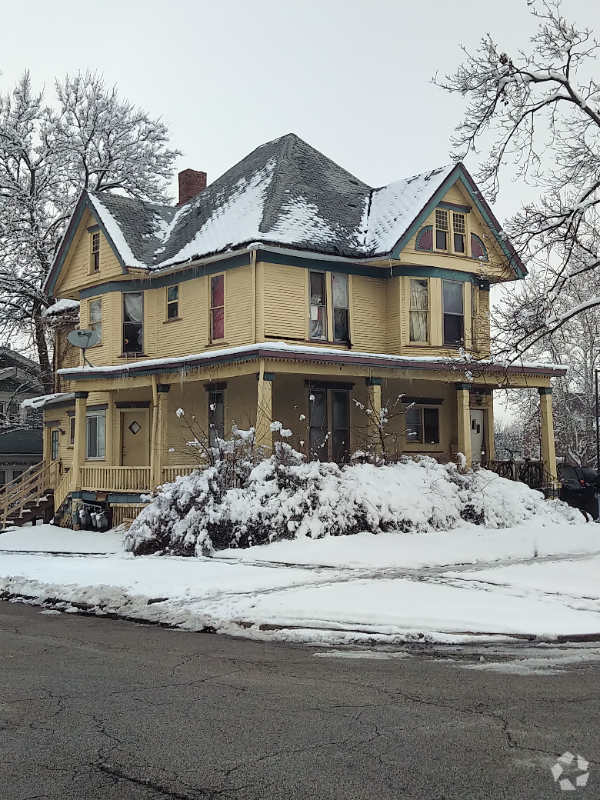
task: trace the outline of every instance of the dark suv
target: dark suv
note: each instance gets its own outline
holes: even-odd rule
[[[596,521],[599,516],[598,500],[597,495],[600,490],[600,480],[597,470],[585,467],[577,467],[564,463],[557,464],[558,476],[561,483],[561,487],[559,495],[560,499],[572,506],[588,513]]]

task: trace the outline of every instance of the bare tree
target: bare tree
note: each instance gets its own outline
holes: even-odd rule
[[[29,73],[25,73],[12,92],[0,96],[0,336],[6,339],[17,333],[25,337],[37,353],[46,390],[52,391],[52,369],[42,312],[50,303],[42,288],[62,235],[80,192],[84,189],[99,191],[115,190],[126,195],[153,201],[167,201],[166,191],[178,151],[168,149],[168,128],[159,120],[153,120],[145,113],[119,97],[115,88],[108,90],[101,77],[89,73],[55,82],[56,100],[53,106],[46,104],[43,93],[33,92]]]
[[[453,140],[455,159],[463,159],[490,134],[494,140],[487,157],[483,158],[476,178],[491,200],[496,198],[505,164],[513,162],[519,178],[540,189],[539,200],[525,205],[505,227],[523,260],[534,269],[535,278],[508,290],[506,321],[496,341],[497,351],[518,356],[587,308],[600,305],[600,292],[590,292],[583,302],[557,311],[557,303],[566,285],[579,275],[595,275],[600,265],[600,85],[584,73],[593,62],[599,46],[590,29],[579,29],[563,18],[560,1],[530,0],[531,13],[539,20],[538,32],[532,38],[530,52],[509,53],[498,46],[488,33],[474,54],[464,51],[467,58],[454,74],[435,83],[468,99],[467,110]]]

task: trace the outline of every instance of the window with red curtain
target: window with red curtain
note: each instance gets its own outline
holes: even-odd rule
[[[211,341],[219,340],[224,338],[224,274],[211,277]]]

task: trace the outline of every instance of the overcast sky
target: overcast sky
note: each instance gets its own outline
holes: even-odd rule
[[[116,84],[121,95],[169,124],[172,144],[184,153],[177,166],[206,170],[210,182],[257,146],[292,131],[369,184],[376,186],[448,163],[449,139],[463,112],[462,101],[432,85],[431,76],[452,71],[461,61],[460,43],[472,49],[487,30],[508,52],[525,45],[536,26],[524,0],[431,0],[419,3],[402,0],[104,0],[97,6],[70,0],[0,0],[2,27],[0,38],[0,91],[8,91],[25,68],[30,70],[35,87],[51,87],[55,77],[87,70],[102,72],[108,84]],[[600,3],[596,0],[564,0],[565,15],[600,32]],[[516,210],[521,190],[508,184],[495,209],[501,219]],[[466,162],[474,172],[475,162]]]

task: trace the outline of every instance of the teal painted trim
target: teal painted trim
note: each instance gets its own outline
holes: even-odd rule
[[[400,276],[421,277],[433,277],[448,280],[460,281],[477,285],[478,281],[477,276],[467,273],[461,271],[435,267],[417,266],[408,266],[393,266],[392,271],[392,277]]]
[[[473,385],[469,383],[456,383],[455,386],[456,390],[468,390],[470,391],[473,387]]]
[[[468,206],[465,206],[457,204],[450,203],[442,201],[438,205],[439,207],[456,211],[462,213],[470,213],[472,209]]]
[[[541,395],[551,395],[552,393],[552,388],[550,387],[542,387],[538,388],[538,393]]]
[[[322,272],[334,272],[357,275],[368,277],[384,278],[389,277],[389,273],[384,269],[380,267],[373,267],[364,264],[349,262],[328,262],[327,260],[310,258],[310,256],[293,256],[286,254],[280,254],[270,251],[265,251],[257,250],[257,260],[267,263],[299,267]]]
[[[460,179],[467,192],[491,231],[518,278],[526,277],[527,271],[514,250],[499,234],[500,226],[487,203],[482,197],[471,177],[461,164],[457,164],[429,201],[424,207],[392,250],[391,259],[399,259],[402,251],[410,240],[423,225],[435,207],[439,206],[448,190]]]
[[[190,267],[176,273],[154,275],[150,274],[145,278],[121,281],[112,281],[80,290],[80,298],[85,299],[109,293],[126,291],[131,292],[160,288],[215,274],[222,273],[241,266],[248,266],[251,262],[251,255],[247,252],[227,259],[207,264]]]
[[[273,382],[275,378],[275,373],[265,372],[263,374],[263,380],[267,382]],[[257,378],[259,378],[259,375],[257,375]]]
[[[98,223],[87,228],[88,233],[92,233],[96,232],[100,230]]]

